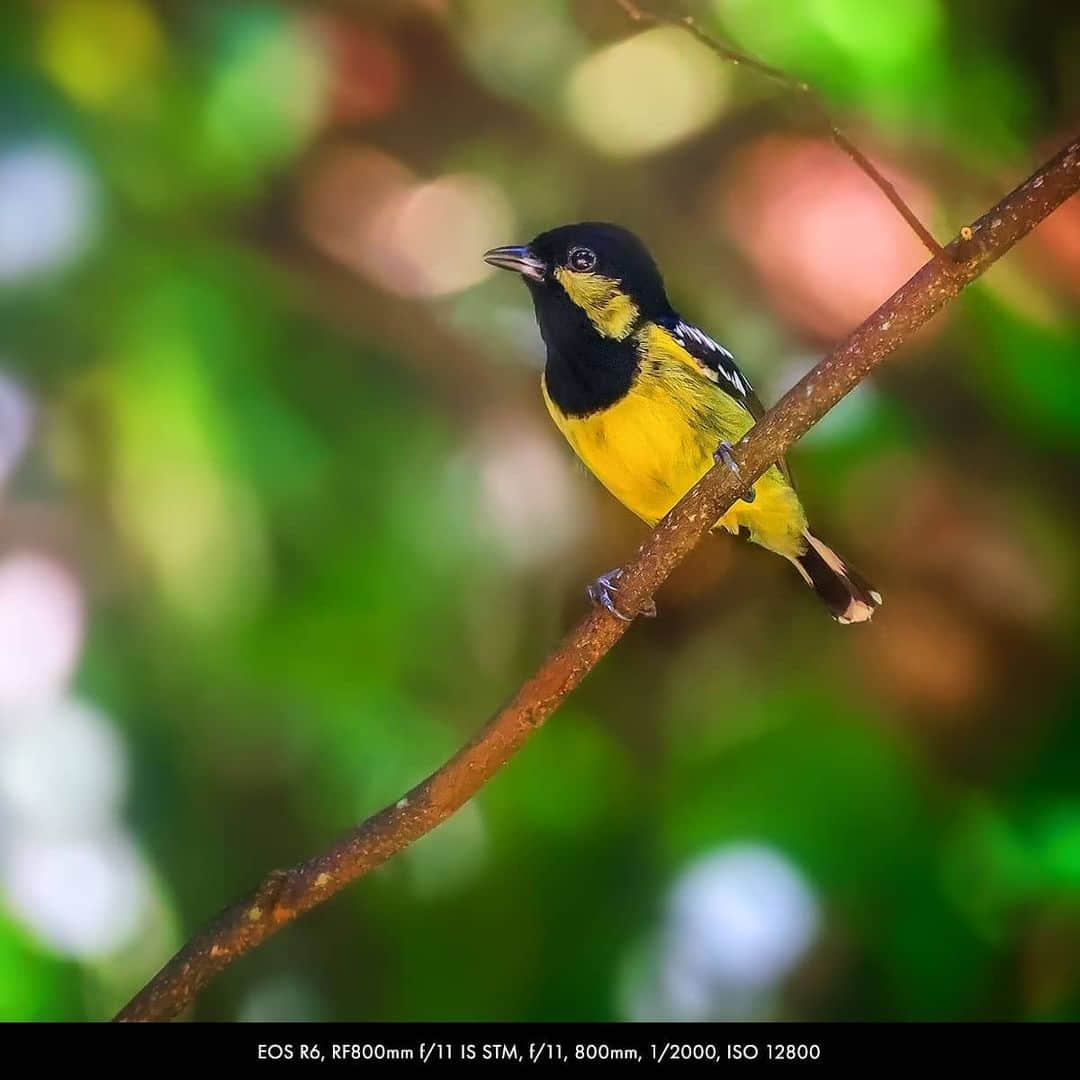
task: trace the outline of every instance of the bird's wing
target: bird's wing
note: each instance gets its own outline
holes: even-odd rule
[[[722,346],[698,327],[677,316],[661,323],[682,347],[697,363],[701,373],[741,404],[756,421],[764,414],[765,409],[746,376],[739,369],[731,352]]]
[[[732,353],[699,328],[678,316],[660,322],[697,363],[701,373],[741,404],[756,422],[765,414],[766,409],[747,378],[739,369]],[[792,480],[786,461],[781,459],[776,464],[790,484]]]

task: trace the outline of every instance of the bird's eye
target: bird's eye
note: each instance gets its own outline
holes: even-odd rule
[[[596,265],[597,261],[597,255],[591,250],[584,247],[576,247],[571,249],[568,255],[568,264],[570,268],[576,271],[583,272],[591,271]]]

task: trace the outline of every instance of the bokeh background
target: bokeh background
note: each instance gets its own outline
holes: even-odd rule
[[[616,219],[647,238],[681,310],[726,343],[770,402],[923,262],[922,249],[879,192],[826,140],[804,105],[753,72],[727,67],[677,29],[638,30],[612,2],[498,0],[300,3],[121,0],[13,0],[0,19],[0,1017],[95,1020],[111,1014],[196,927],[271,869],[304,857],[423,777],[476,728],[583,611],[583,584],[630,555],[645,531],[577,466],[544,412],[537,386],[542,358],[525,289],[480,261],[484,249],[578,218]],[[659,620],[641,624],[479,798],[438,831],[226,972],[193,1008],[197,1019],[1080,1018],[1080,681],[1077,677],[1080,405],[1080,202],[1074,199],[827,418],[792,456],[818,528],[883,590],[888,602],[871,627],[838,629],[785,563],[730,539],[706,544],[661,592]],[[943,239],[982,211],[1076,132],[1080,111],[1080,12],[1064,0],[719,0],[692,6],[704,26],[819,87],[832,114],[879,163]]]

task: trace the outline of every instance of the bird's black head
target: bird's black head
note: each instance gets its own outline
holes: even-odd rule
[[[566,329],[574,328],[612,340],[624,340],[642,320],[655,319],[671,312],[659,270],[642,242],[628,230],[609,223],[587,222],[555,228],[539,235],[527,245],[495,248],[483,256],[491,264],[520,273],[532,292],[540,329],[546,341],[561,337]]]
[[[564,414],[583,417],[613,404],[629,391],[637,376],[641,360],[634,333],[644,322],[660,319],[671,314],[660,273],[644,245],[630,232],[612,224],[589,222],[560,227],[538,235],[529,245],[495,248],[484,255],[488,263],[520,273],[532,295],[540,332],[547,348],[545,384],[550,399]]]

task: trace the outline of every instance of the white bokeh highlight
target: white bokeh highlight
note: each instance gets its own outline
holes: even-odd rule
[[[53,141],[34,141],[0,150],[0,286],[60,268],[78,257],[89,244],[94,227],[96,197],[92,177],[82,161],[67,147]]]
[[[61,563],[45,555],[30,550],[11,553],[0,562],[0,709],[15,708],[55,695],[67,685],[79,657],[84,633],[84,607],[81,587],[72,573]]]
[[[93,958],[107,955],[131,941],[143,927],[152,899],[147,871],[133,845],[121,829],[117,828],[97,834],[69,838],[32,836],[19,838],[6,846],[0,866],[6,901],[11,911],[45,943],[59,952],[81,958]]]
[[[60,954],[89,961],[115,953],[152,929],[154,898],[151,876],[120,817],[127,781],[127,754],[115,727],[100,709],[71,698],[69,686],[80,656],[84,633],[84,605],[81,585],[68,567],[42,552],[14,551],[0,561],[0,903],[44,945]]]
[[[105,716],[92,706],[69,699],[59,699],[8,713],[0,746],[0,814],[21,830],[49,836],[70,836],[109,829],[118,816],[127,784],[127,765],[122,743]]]
[[[814,892],[797,867],[782,853],[765,845],[746,843],[727,846],[692,863],[674,883],[668,897],[664,919],[647,962],[630,989],[626,1008],[632,1019],[693,1021],[766,1018],[771,1012],[779,986],[798,966],[816,941],[822,918]]]

